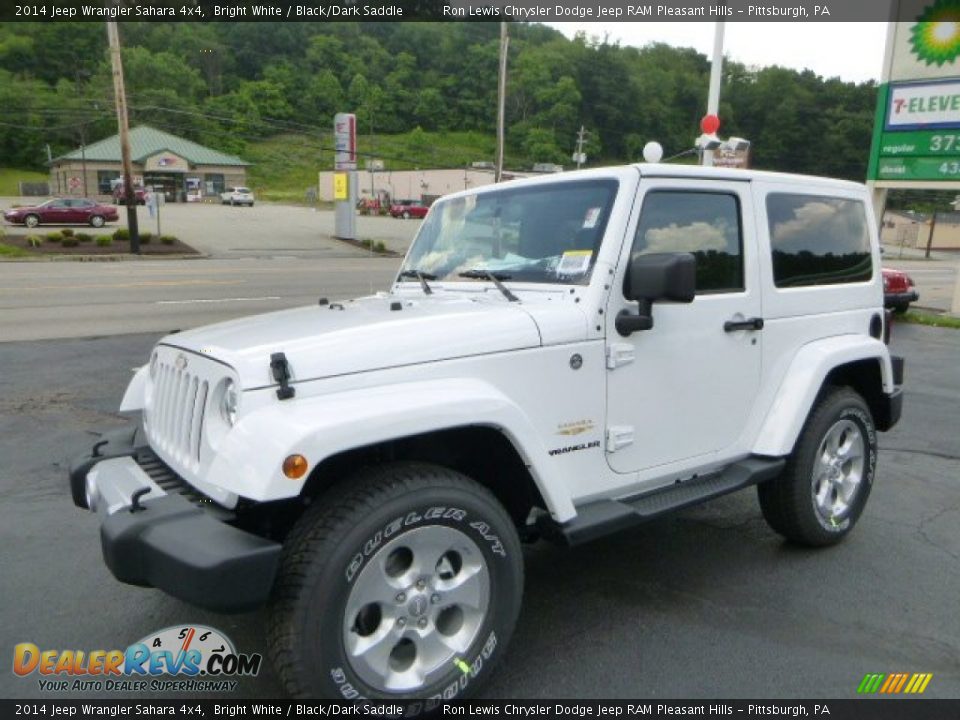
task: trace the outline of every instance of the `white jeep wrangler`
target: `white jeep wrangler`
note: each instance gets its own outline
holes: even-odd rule
[[[143,413],[138,429],[106,436],[70,469],[74,502],[99,513],[105,563],[122,582],[157,587],[192,604],[225,612],[270,605],[269,648],[284,686],[292,695],[337,698],[454,698],[474,691],[504,652],[519,613],[523,584],[522,541],[545,537],[572,545],[755,484],[763,514],[776,533],[810,547],[836,543],[852,529],[864,509],[877,468],[877,431],[889,430],[900,417],[903,362],[888,354],[878,240],[866,188],[849,182],[766,173],[651,164],[553,175],[449,195],[432,206],[389,292],[253,317],[171,335],[160,341],[128,387],[120,410]]]

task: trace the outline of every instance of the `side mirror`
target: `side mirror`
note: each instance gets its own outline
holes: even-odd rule
[[[628,336],[634,332],[653,328],[652,302],[665,301],[688,303],[693,302],[695,295],[696,263],[694,256],[689,253],[659,253],[632,256],[625,284],[624,293],[628,299],[637,301],[639,306],[638,313],[634,315],[625,310],[617,316],[615,323],[617,331],[624,336]]]

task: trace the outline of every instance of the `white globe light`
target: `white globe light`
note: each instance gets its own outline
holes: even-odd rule
[[[652,163],[659,163],[663,156],[663,148],[657,141],[650,141],[643,147],[643,157],[645,162]]]

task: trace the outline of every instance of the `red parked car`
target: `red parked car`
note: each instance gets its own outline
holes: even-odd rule
[[[422,219],[427,215],[429,208],[421,202],[417,200],[400,200],[390,206],[390,213],[393,217],[398,218],[408,219],[412,217]]]
[[[884,292],[884,307],[893,309],[896,313],[904,313],[908,310],[910,303],[918,300],[919,296],[913,280],[907,273],[889,268],[882,268]]]
[[[118,220],[118,212],[112,205],[104,205],[88,199],[74,198],[59,198],[49,200],[36,206],[14,208],[4,212],[4,218],[7,222],[26,225],[30,229],[40,224],[89,224],[96,228],[102,227],[105,222]]]

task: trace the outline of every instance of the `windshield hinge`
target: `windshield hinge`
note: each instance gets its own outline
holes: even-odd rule
[[[295,389],[288,384],[292,376],[287,358],[283,352],[271,354],[270,368],[274,379],[280,386],[276,392],[278,399],[285,400],[294,397],[295,393]]]
[[[611,343],[607,348],[607,360],[606,364],[608,369],[614,369],[632,363],[635,359],[635,349],[633,345],[628,343]]]

